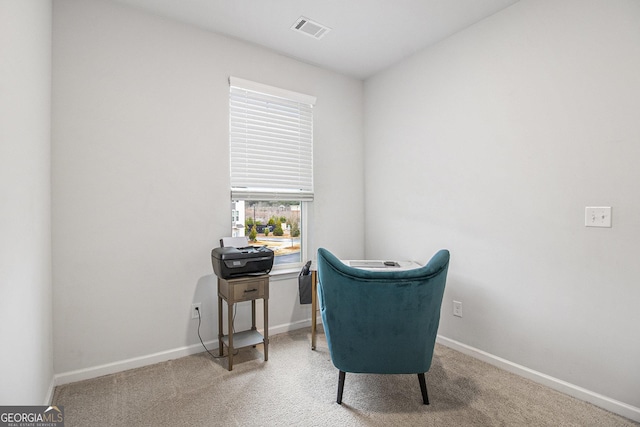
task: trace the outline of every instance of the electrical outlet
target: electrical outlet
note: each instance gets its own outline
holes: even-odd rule
[[[462,317],[462,303],[454,300],[453,303],[453,315],[458,317]]]
[[[192,303],[191,306],[191,318],[193,319],[197,319],[202,315],[201,308],[201,303],[199,302],[195,303]]]
[[[585,226],[590,227],[604,227],[608,228],[611,227],[611,207],[585,207]]]

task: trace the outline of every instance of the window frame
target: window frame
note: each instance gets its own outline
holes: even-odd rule
[[[233,206],[236,201],[300,201],[300,260],[294,263],[274,264],[272,273],[284,273],[299,269],[308,257],[309,227],[309,211],[312,205],[314,195],[313,182],[313,107],[316,101],[315,97],[234,77],[229,77],[229,145],[231,204],[230,209],[232,233],[234,229]],[[287,160],[283,170],[299,159],[298,169],[302,170],[299,164],[306,165],[305,171],[299,178],[293,172],[292,185],[288,187],[287,177],[277,176],[274,180],[270,180],[269,167],[275,168],[279,165],[270,166],[267,160],[267,167],[262,167],[263,173],[268,176],[264,181],[251,179],[245,180],[249,173],[245,174],[239,182],[237,178],[238,164],[243,162],[249,165],[253,158],[250,151],[252,144],[257,145],[260,150],[273,148],[271,133],[263,140],[261,135],[251,132],[263,124],[244,124],[245,129],[254,126],[243,134],[238,129],[244,128],[238,115],[240,109],[235,109],[238,104],[238,92],[246,93],[248,99],[258,98],[258,104],[271,105],[264,99],[272,99],[277,108],[281,100],[287,110],[297,103],[301,105],[298,115],[299,137],[297,150],[301,152],[302,158],[290,154],[292,150],[286,150],[293,160]],[[296,137],[284,137],[287,148],[296,145]],[[247,157],[243,159],[244,152],[238,155],[238,146],[244,145]],[[266,126],[270,128],[271,124],[276,123],[275,128],[279,127],[280,120],[276,119],[272,122],[266,121]],[[276,182],[275,188],[270,188],[262,185],[262,182]],[[245,186],[236,186],[238,182],[250,184]],[[290,136],[291,125],[285,131]],[[279,139],[280,134],[275,133],[275,140]],[[248,231],[244,228],[243,234],[248,236]],[[248,170],[250,166],[239,166]],[[255,110],[247,109],[253,114]],[[241,142],[237,143],[239,134]],[[294,135],[297,128],[293,127]],[[263,111],[259,109],[258,116]],[[295,113],[288,116],[295,117]]]

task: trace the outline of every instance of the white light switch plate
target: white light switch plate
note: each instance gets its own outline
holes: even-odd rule
[[[611,207],[585,207],[585,226],[590,227],[611,227]]]

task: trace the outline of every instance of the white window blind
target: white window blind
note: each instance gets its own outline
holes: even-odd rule
[[[257,200],[292,200],[313,201],[313,111],[314,97],[232,77],[230,81],[230,157],[231,189],[232,199]]]

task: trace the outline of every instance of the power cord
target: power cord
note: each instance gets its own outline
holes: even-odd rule
[[[198,336],[203,347],[206,351],[211,357],[216,359],[229,357],[228,356],[228,354],[226,355],[217,356],[210,352],[206,347],[200,334],[201,318],[201,316],[200,311],[198,307],[195,307],[195,311],[196,310],[198,314],[198,318],[199,322],[197,332]],[[233,354],[237,355],[239,350],[235,350]],[[234,312],[234,320],[235,318],[235,310]],[[223,346],[223,353],[224,351],[224,344]]]

